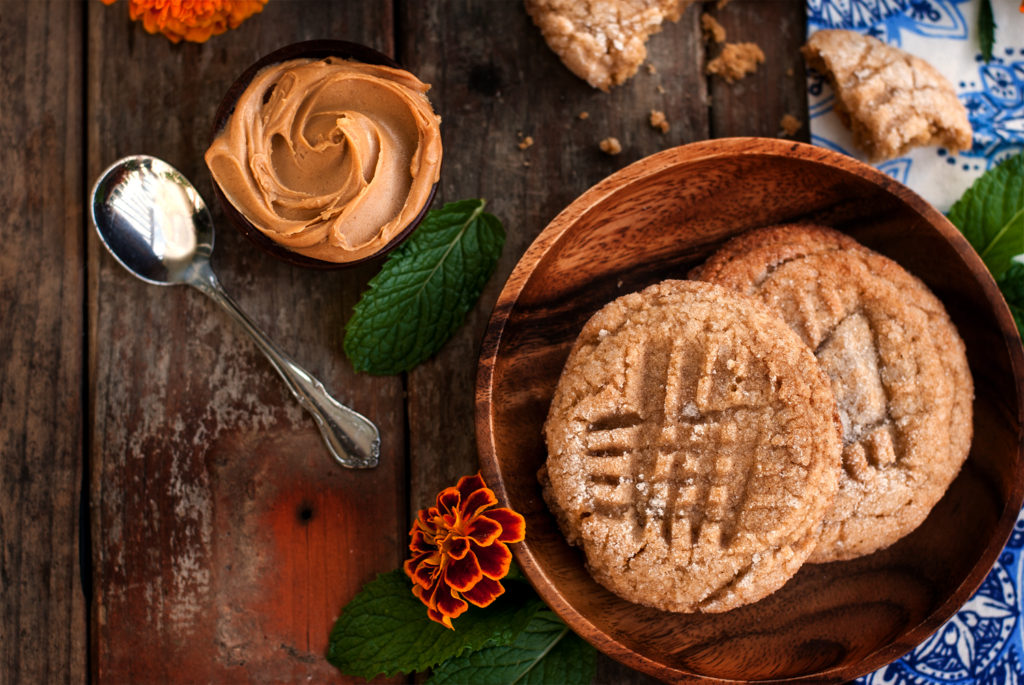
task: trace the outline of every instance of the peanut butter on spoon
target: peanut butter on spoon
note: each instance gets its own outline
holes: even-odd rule
[[[427,202],[439,175],[442,153],[438,118],[425,94],[430,87],[405,70],[330,57],[325,59],[294,59],[269,66],[258,73],[239,98],[227,123],[205,154],[206,163],[223,194],[250,223],[280,245],[311,258],[338,263],[360,260],[381,250],[416,218]]]

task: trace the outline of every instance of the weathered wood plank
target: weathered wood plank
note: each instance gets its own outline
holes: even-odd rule
[[[0,383],[0,683],[82,683],[86,674],[86,615],[78,562],[78,521],[82,466],[82,367],[84,282],[81,161],[82,7],[79,3],[4,1],[0,3],[0,163],[5,185],[0,197],[0,243]]]
[[[435,205],[469,197],[485,197],[490,210],[504,222],[508,237],[501,261],[480,302],[464,326],[436,357],[410,373],[409,390],[412,507],[423,506],[438,490],[477,466],[473,424],[473,391],[480,338],[498,291],[518,259],[547,222],[587,187],[631,162],[664,148],[708,137],[705,79],[697,68],[703,57],[694,11],[688,11],[678,25],[670,24],[648,44],[655,74],[643,69],[630,81],[606,94],[593,89],[569,72],[547,46],[520,3],[477,1],[436,3],[400,2],[399,58],[433,87],[430,96],[441,116],[445,150],[441,185]],[[666,112],[672,128],[664,135],[647,123],[652,108]],[[616,136],[624,149],[618,156],[608,156],[598,149],[600,139]],[[521,151],[516,145],[527,135],[533,138],[533,146]],[[491,30],[471,30],[481,26],[502,30],[498,41]],[[588,112],[586,121],[577,115]]]
[[[519,2],[467,1],[437,3],[399,2],[399,60],[433,86],[431,97],[441,117],[446,152],[437,204],[469,197],[486,197],[489,210],[503,220],[508,236],[499,267],[466,324],[436,357],[408,374],[411,508],[425,506],[439,489],[478,468],[474,432],[474,388],[479,343],[494,301],[515,263],[546,223],[586,188],[627,164],[664,148],[708,137],[705,81],[700,68],[704,55],[695,10],[690,9],[678,24],[670,24],[648,44],[653,74],[643,67],[631,81],[607,94],[594,90],[569,72],[551,52]],[[656,682],[603,656],[599,663],[598,683]],[[672,127],[667,134],[656,131],[647,123],[651,109],[664,110]],[[624,150],[613,158],[598,150],[600,139],[617,136]],[[519,150],[520,135],[533,137],[534,146]]]
[[[214,211],[220,225],[213,264],[228,290],[272,338],[344,400],[377,422],[384,439],[381,467],[370,472],[346,472],[331,461],[310,418],[301,411],[260,353],[210,301],[184,288],[159,289],[133,280],[90,239],[91,396],[94,404],[91,493],[96,596],[91,668],[98,682],[287,682],[337,680],[338,674],[323,658],[329,630],[342,605],[375,573],[394,568],[402,558],[407,518],[402,380],[355,376],[341,351],[342,326],[374,266],[323,274],[287,266],[254,249]],[[141,151],[163,157],[193,180],[204,197],[213,201],[211,181],[202,160],[215,107],[234,78],[257,57],[290,42],[327,36],[358,41],[390,53],[393,18],[387,3],[270,2],[261,15],[203,45],[175,45],[128,22],[124,6],[89,3],[88,176],[93,178],[116,157]]]
[[[708,80],[711,96],[711,137],[746,136],[783,137],[780,123],[783,116],[790,113],[804,124],[793,138],[802,141],[809,140],[804,64],[798,48],[804,43],[806,21],[804,0],[734,0],[720,10],[710,3],[705,7],[727,31],[727,42],[756,42],[765,54],[765,61],[756,72],[730,85],[715,75]],[[713,45],[709,50],[710,57],[716,56],[721,48]]]

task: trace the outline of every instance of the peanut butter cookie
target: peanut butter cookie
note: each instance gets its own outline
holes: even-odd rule
[[[965,108],[959,100],[951,83],[927,61],[868,36],[848,30],[822,30],[812,35],[802,50],[808,65],[827,77],[835,91],[837,113],[851,130],[858,145],[875,161],[897,157],[916,146],[943,145],[953,151],[970,149],[972,142],[972,131]]]
[[[821,541],[808,561],[821,562],[854,558],[891,545],[920,524],[954,479],[969,451],[972,431],[973,385],[961,339],[941,303],[926,286],[895,263],[834,230],[809,224],[756,229],[727,243],[690,276],[729,287],[738,292],[758,298],[779,314],[811,349],[831,381],[842,424],[844,470],[835,502],[825,518]]]
[[[649,36],[660,31],[663,20],[677,21],[685,8],[691,2],[682,0],[525,0],[525,8],[551,48],[571,71],[594,87],[607,92],[611,86],[620,84],[634,75],[647,55],[645,44]]]
[[[608,303],[586,323],[572,349],[557,386],[545,426],[548,460],[540,475],[545,497],[569,542],[582,546],[590,572],[599,583],[629,601],[675,612],[722,612],[760,599],[785,584],[817,544],[822,518],[836,491],[840,460],[838,417],[829,384],[809,350],[784,323],[755,300],[714,285],[690,281],[666,281]]]

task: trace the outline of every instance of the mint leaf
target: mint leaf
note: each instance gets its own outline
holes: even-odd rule
[[[444,661],[488,644],[509,645],[543,605],[527,584],[515,582],[506,583],[506,593],[487,608],[472,607],[453,622],[454,631],[428,619],[425,606],[411,594],[411,583],[401,570],[395,570],[367,583],[345,608],[332,629],[327,650],[328,661],[347,674],[369,679],[379,674],[409,673],[428,669]]]
[[[986,63],[991,61],[993,48],[995,40],[995,31],[997,27],[994,18],[991,4],[991,0],[981,0],[979,9],[978,22],[978,33],[981,53]]]
[[[1013,315],[1020,333],[1024,338],[1024,263],[1013,261],[1004,275],[999,281],[999,285]]]
[[[999,281],[1009,267],[1012,258],[1024,252],[1024,154],[1019,154],[1004,161],[981,176],[951,208],[947,218],[959,229],[978,252],[995,278]]]
[[[461,325],[466,314],[475,303],[497,263],[505,238],[504,228],[496,217],[484,212],[485,200],[464,200],[430,211],[408,240],[390,255],[381,270],[370,282],[346,327],[344,349],[356,370],[382,375],[407,371],[436,353]]]
[[[434,671],[428,685],[457,685],[467,683],[478,685],[540,685],[554,683],[566,685],[587,685],[594,678],[596,667],[596,650],[576,635],[550,610],[544,609],[537,612],[526,627],[511,644],[506,646],[492,645],[445,662]]]

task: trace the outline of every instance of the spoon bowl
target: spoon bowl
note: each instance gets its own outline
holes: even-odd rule
[[[200,195],[176,169],[159,159],[146,156],[125,157],[105,171],[96,184],[92,196],[93,221],[102,242],[119,263],[142,280],[155,285],[186,283],[190,266],[197,258],[209,259],[214,245],[214,230],[210,212]]]
[[[196,288],[221,305],[252,338],[284,380],[295,398],[313,417],[330,452],[338,463],[349,468],[373,468],[379,463],[380,440],[378,428],[365,417],[335,400],[318,380],[283,353],[238,307],[221,286],[210,265],[214,241],[214,228],[211,216],[201,196],[183,175],[164,161],[148,156],[138,155],[124,158],[111,165],[98,179],[91,194],[90,208],[92,220],[101,241],[116,260],[137,278],[155,285],[185,284]]]

